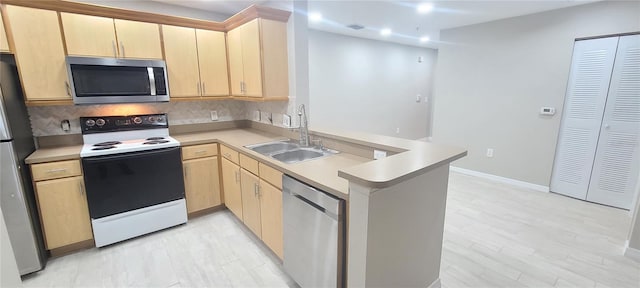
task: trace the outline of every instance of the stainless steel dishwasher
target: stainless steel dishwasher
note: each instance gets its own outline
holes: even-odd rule
[[[345,232],[344,217],[345,201],[284,175],[283,182],[284,259],[283,257],[284,267],[288,274],[302,287],[344,287],[344,270]]]

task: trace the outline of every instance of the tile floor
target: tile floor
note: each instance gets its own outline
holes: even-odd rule
[[[450,180],[441,269],[441,281],[444,288],[466,287],[640,287],[640,264],[622,256],[624,244],[631,219],[627,211],[585,202],[550,193],[544,193],[510,186],[452,172]],[[24,280],[25,287],[296,287],[295,283],[284,273],[278,259],[260,243],[227,211],[221,211],[192,220],[188,224],[100,249],[91,249],[49,261],[46,269]]]

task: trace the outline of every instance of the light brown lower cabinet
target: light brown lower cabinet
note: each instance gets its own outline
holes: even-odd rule
[[[226,207],[240,219],[243,219],[242,198],[241,190],[240,173],[240,167],[236,164],[230,161],[223,157],[221,161],[222,173],[222,179],[225,203]]]
[[[260,181],[260,203],[262,240],[267,246],[271,248],[276,255],[281,259],[283,258],[283,226],[282,191],[262,179]]]
[[[42,222],[43,231],[45,235],[47,249],[52,249],[92,239],[93,237],[83,178],[82,176],[71,177],[58,179],[35,182],[37,198]]]
[[[240,173],[241,179],[242,201],[243,221],[250,230],[260,238],[261,238],[262,232],[260,204],[259,192],[260,186],[259,178],[251,173],[244,169],[241,169]]]
[[[221,205],[221,200],[218,161],[218,156],[212,157],[200,158],[183,161],[183,165],[185,185],[185,196],[187,203],[187,212],[191,213]]]

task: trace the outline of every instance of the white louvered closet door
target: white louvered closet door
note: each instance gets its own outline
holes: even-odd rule
[[[554,192],[581,199],[586,199],[591,174],[608,90],[617,46],[618,37],[579,41],[575,42],[571,68],[566,95],[563,119],[561,124],[550,188]]]
[[[626,209],[631,208],[640,166],[640,35],[620,36],[604,114],[600,131],[600,135],[587,196],[586,200]]]

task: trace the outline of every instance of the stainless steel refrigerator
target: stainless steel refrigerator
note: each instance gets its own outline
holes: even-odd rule
[[[13,56],[8,54],[0,54],[0,206],[6,223],[7,229],[20,274],[23,275],[43,269],[46,257],[43,241],[31,178],[27,167],[24,162],[25,158],[35,150],[29,118]]]

